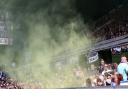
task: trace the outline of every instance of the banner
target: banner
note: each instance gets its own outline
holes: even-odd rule
[[[7,38],[0,38],[0,45],[8,45],[9,41],[9,39]]]
[[[95,62],[95,61],[99,59],[98,54],[98,52],[90,52],[88,56],[88,59],[89,63]]]

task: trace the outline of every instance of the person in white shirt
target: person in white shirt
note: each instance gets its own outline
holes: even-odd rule
[[[117,72],[123,76],[123,81],[127,81],[128,79],[127,72],[128,74],[128,69],[127,58],[124,56],[122,56],[121,59],[121,61],[117,68]]]

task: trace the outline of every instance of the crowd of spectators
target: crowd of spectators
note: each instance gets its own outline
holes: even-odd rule
[[[101,63],[99,69],[99,75],[96,75],[95,78],[92,79],[91,82],[92,85],[90,85],[94,87],[97,86],[115,86],[128,85],[128,74],[127,76],[128,71],[128,67],[127,58],[124,56],[121,57],[121,61],[118,65],[117,63],[107,64],[103,61],[105,60],[101,60]]]
[[[122,52],[128,52],[128,44],[120,46],[112,48],[111,49],[112,55],[120,54]]]
[[[106,40],[116,38],[121,36],[126,35],[128,34],[128,23],[124,22],[118,22],[114,21],[110,23],[105,25],[93,34],[96,35],[94,36],[101,38],[100,40]]]
[[[17,81],[15,81],[8,76],[8,74],[2,71],[0,71],[0,89],[23,89],[23,87],[21,87]]]

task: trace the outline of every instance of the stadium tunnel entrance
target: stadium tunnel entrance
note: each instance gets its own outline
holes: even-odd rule
[[[100,65],[101,60],[105,60],[103,61],[107,64],[117,63],[118,65],[120,62],[121,55],[122,56],[126,56],[128,59],[128,35],[124,35],[126,36],[121,36],[116,38],[102,41],[95,44],[91,50],[90,48],[90,51],[87,56],[88,62],[89,67],[90,65],[90,70],[92,65],[95,67],[93,68],[94,70],[98,69],[98,68]]]
[[[104,50],[98,51],[99,58],[104,60],[104,62],[108,64],[112,63],[112,58],[111,49],[106,49]]]

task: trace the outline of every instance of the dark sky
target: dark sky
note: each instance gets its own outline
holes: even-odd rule
[[[116,8],[120,5],[124,5],[128,3],[128,0],[76,0],[76,8],[79,13],[84,17],[89,17],[84,19],[86,20],[91,19],[91,20],[95,20],[99,18],[100,17],[101,17],[109,12],[111,9]]]

